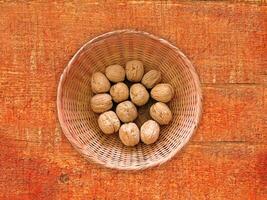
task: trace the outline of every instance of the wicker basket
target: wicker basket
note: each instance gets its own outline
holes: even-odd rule
[[[173,157],[189,140],[198,125],[201,115],[202,99],[199,79],[191,63],[179,49],[168,42],[162,39],[147,33],[143,32],[128,30],[120,30],[118,31],[110,32],[97,37],[85,44],[73,57],[64,71],[59,82],[57,98],[58,115],[61,126],[64,133],[73,146],[84,156],[89,160],[107,167],[123,170],[139,170],[162,164]],[[92,95],[90,84],[91,76],[93,72],[101,71],[104,72],[105,67],[112,64],[121,64],[123,67],[127,61],[134,59],[141,60],[144,64],[146,71],[155,68],[159,70],[163,73],[163,81],[172,84],[175,89],[175,98],[168,104],[173,111],[174,117],[172,122],[169,126],[162,127],[159,139],[154,145],[146,145],[141,143],[135,147],[127,147],[122,144],[118,138],[118,134],[108,135],[103,134],[100,130],[97,123],[97,115],[90,110],[89,100]],[[145,107],[139,109],[140,116],[136,121],[140,124],[148,118],[147,109],[149,104]]]

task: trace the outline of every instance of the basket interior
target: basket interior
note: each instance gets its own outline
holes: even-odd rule
[[[61,93],[58,99],[60,103],[58,108],[59,112],[61,125],[64,132],[70,141],[84,156],[93,161],[104,165],[108,167],[120,169],[139,169],[148,167],[162,163],[172,157],[188,140],[192,134],[198,122],[200,113],[200,98],[198,80],[196,75],[187,59],[180,53],[167,43],[144,34],[127,32],[113,34],[100,38],[86,44],[73,58],[66,69],[62,77],[60,88]],[[163,75],[163,82],[169,83],[175,88],[175,95],[169,105],[173,113],[173,120],[169,126],[161,126],[161,130],[159,140],[154,144],[150,145],[146,145],[142,143],[134,147],[127,147],[122,144],[118,138],[118,134],[108,135],[103,134],[98,127],[97,120],[98,115],[92,112],[89,104],[92,94],[90,83],[92,73],[99,71],[104,72],[106,66],[114,64],[118,64],[125,66],[126,62],[135,59],[140,60],[144,63],[145,71],[156,69],[161,71]],[[150,103],[139,109],[140,116],[137,120],[138,126],[149,118],[147,110],[149,109]]]

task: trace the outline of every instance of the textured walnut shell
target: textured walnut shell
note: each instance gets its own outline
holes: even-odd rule
[[[150,107],[150,116],[157,122],[161,125],[166,125],[170,123],[172,119],[172,113],[168,106],[164,103],[160,102],[158,102],[154,104]]]
[[[110,90],[110,86],[111,86],[109,81],[106,76],[103,73],[99,72],[95,72],[97,73],[93,73],[91,80],[91,86],[93,93],[97,93],[96,94],[100,93],[104,93],[109,91]]]
[[[98,124],[103,133],[107,134],[111,134],[117,132],[119,130],[120,126],[120,121],[115,112],[113,111],[106,111],[99,116],[98,120]]]
[[[106,68],[105,73],[108,79],[112,82],[120,82],[124,81],[125,77],[125,70],[122,66],[118,65],[111,65]]]
[[[141,82],[146,88],[150,89],[154,87],[154,86],[160,82],[162,77],[161,76],[161,72],[156,70],[151,70],[147,72],[143,77]]]
[[[159,136],[160,131],[160,127],[159,125],[156,121],[152,120],[148,120],[148,121],[144,123],[141,127],[140,132],[141,137],[141,141],[145,143],[146,144],[151,144],[157,141],[157,140]]]
[[[137,114],[137,109],[134,104],[130,101],[126,101],[119,103],[116,108],[116,113],[119,118],[122,122],[129,122],[133,121],[137,118],[138,112]]]
[[[103,93],[105,94],[97,94],[91,98],[91,106],[92,110],[96,113],[101,113],[106,111],[112,108],[113,105],[112,98],[109,94]]]
[[[143,64],[141,61],[135,60],[131,60],[133,61],[128,61],[126,64],[126,76],[129,81],[134,82],[140,82],[142,78],[144,73],[144,69]]]
[[[173,87],[169,84],[165,83],[160,83],[162,84],[157,84],[151,91],[151,97],[156,100],[161,102],[166,103],[170,101],[173,97],[174,95],[174,91]]]
[[[140,134],[138,126],[134,123],[130,122],[132,123],[123,124],[120,128],[119,131],[119,135],[120,139],[124,145],[129,146],[134,146],[138,144],[140,140]]]
[[[117,83],[110,88],[110,94],[115,102],[117,103],[127,100],[129,96],[129,90],[128,86],[124,83],[122,82],[118,82],[120,83]]]
[[[142,84],[138,83],[134,84],[133,84],[130,89],[130,96],[131,100],[135,105],[140,106],[141,106],[147,103],[149,99],[149,94],[146,89]]]

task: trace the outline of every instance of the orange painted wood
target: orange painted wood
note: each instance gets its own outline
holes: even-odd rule
[[[267,128],[266,124],[267,114],[267,31],[267,7],[264,1],[248,1],[237,3],[227,2],[155,1],[107,1],[60,1],[56,2],[10,1],[0,1],[0,161],[0,199],[50,199],[169,199],[254,199],[258,200],[267,199]],[[204,99],[203,117],[199,128],[188,145],[170,161],[159,167],[139,172],[124,172],[106,169],[87,162],[72,147],[62,133],[57,119],[56,106],[56,90],[60,75],[73,54],[88,40],[104,32],[125,28],[131,28],[149,32],[167,39],[180,48],[190,59],[196,68],[201,79]]]

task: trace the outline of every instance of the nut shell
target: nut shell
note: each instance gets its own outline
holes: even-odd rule
[[[103,133],[107,134],[111,134],[117,132],[119,130],[120,126],[120,121],[115,112],[113,111],[106,111],[99,116],[98,120],[98,124]]]
[[[126,64],[126,76],[129,81],[134,82],[140,82],[142,78],[144,73],[144,69],[143,64],[141,61],[135,60],[131,60],[133,61],[128,61]]]
[[[151,144],[157,141],[157,140],[159,136],[160,131],[160,127],[159,125],[156,121],[152,120],[148,120],[148,121],[144,123],[141,127],[140,132],[141,137],[141,141],[145,143],[146,144]]]
[[[173,97],[174,95],[174,91],[173,87],[169,84],[165,83],[160,83],[162,84],[157,84],[151,91],[151,97],[156,100],[161,102],[166,103],[170,101]]]
[[[160,82],[162,77],[161,76],[161,72],[156,70],[151,70],[147,72],[143,77],[141,82],[146,88],[150,89],[154,87],[154,86]]]
[[[137,118],[138,112],[137,114],[137,109],[134,104],[130,101],[126,101],[119,103],[116,108],[116,113],[119,118],[122,122],[129,122],[133,121]]]
[[[130,89],[130,96],[131,100],[135,105],[140,106],[141,106],[147,103],[149,99],[149,94],[146,89],[142,84],[138,83],[134,84],[133,84]]]
[[[157,122],[161,125],[166,125],[170,123],[172,119],[172,113],[170,109],[166,104],[161,102],[158,102],[154,104],[150,107],[150,116]]]
[[[106,76],[104,74],[100,72],[97,72],[92,74],[91,82],[91,86],[93,93],[97,93],[96,94],[100,93],[104,93],[109,91],[110,89],[111,84],[110,83]]]
[[[124,124],[120,127],[119,132],[119,136],[123,144],[127,146],[134,146],[138,144],[140,140],[140,134],[138,126],[134,123],[131,122],[131,123]]]
[[[103,93],[105,94],[98,94],[94,95],[91,99],[91,106],[92,110],[96,113],[101,113],[106,111],[112,108],[113,105],[112,98],[109,94]]]
[[[120,83],[117,83],[110,88],[110,94],[115,102],[118,103],[119,103],[128,99],[129,95],[129,90],[128,86],[124,83],[122,82],[118,82]]]
[[[125,70],[122,66],[118,65],[111,65],[106,68],[105,73],[108,79],[112,82],[120,82],[124,81],[125,77]]]

